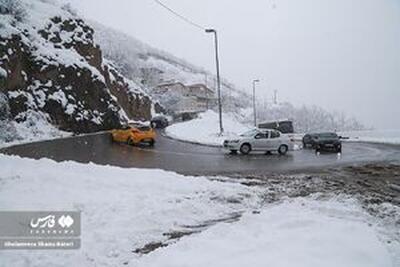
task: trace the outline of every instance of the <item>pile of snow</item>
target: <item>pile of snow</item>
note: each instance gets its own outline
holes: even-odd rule
[[[166,134],[171,137],[180,140],[215,146],[221,146],[225,139],[234,137],[250,129],[250,128],[242,123],[232,114],[223,113],[223,123],[224,133],[221,137],[219,133],[219,114],[211,110],[206,111],[206,112],[199,114],[198,118],[188,121],[174,124],[166,128]]]
[[[72,135],[72,133],[63,131],[60,130],[49,122],[47,114],[40,112],[36,112],[30,111],[26,113],[26,120],[22,122],[19,122],[7,120],[0,120],[0,148],[3,147],[25,143],[54,139],[55,138],[67,137]]]
[[[205,178],[186,177],[170,172],[159,170],[131,169],[70,162],[59,163],[46,159],[39,160],[23,159],[19,157],[0,155],[0,210],[80,210],[82,219],[82,246],[80,250],[72,251],[14,251],[0,251],[0,266],[120,266],[138,257],[132,251],[151,242],[163,242],[169,238],[164,233],[183,230],[188,226],[202,225],[205,221],[226,218],[234,213],[258,209],[262,200],[261,191],[235,183],[211,181]]]
[[[370,130],[366,131],[360,131],[342,132],[339,134],[345,137],[349,137],[349,141],[364,142],[382,143],[391,144],[400,144],[400,130]]]
[[[189,266],[193,267],[214,266],[226,266],[235,267],[250,266],[254,267],[263,266],[334,267],[339,266],[364,267],[384,267],[397,266],[395,257],[392,253],[399,255],[399,246],[388,248],[380,239],[377,228],[371,223],[373,219],[355,202],[350,200],[341,201],[337,200],[319,201],[310,199],[296,198],[264,209],[258,214],[248,213],[243,216],[239,222],[232,224],[225,223],[217,225],[199,234],[188,237],[180,242],[159,250],[138,260],[135,266],[152,267],[178,267]]]

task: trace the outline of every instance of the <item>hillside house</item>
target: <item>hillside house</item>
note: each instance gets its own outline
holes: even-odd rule
[[[167,83],[158,85],[157,87],[153,89],[153,94],[158,95],[161,102],[165,99],[176,98],[176,101],[170,101],[167,103],[165,103],[166,108],[172,111],[177,114],[188,112],[201,112],[206,110],[214,106],[216,102],[215,99],[215,92],[206,86],[207,85],[201,84],[185,85],[179,82],[173,83]]]

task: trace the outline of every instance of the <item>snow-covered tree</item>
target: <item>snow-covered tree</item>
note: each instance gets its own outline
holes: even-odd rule
[[[296,132],[330,131],[336,131],[359,130],[366,129],[363,125],[354,118],[349,118],[342,112],[330,112],[316,105],[308,106],[304,105],[300,107],[296,107],[289,103],[285,102],[285,103],[264,106],[262,109],[258,109],[258,117],[259,121],[271,121],[288,119],[293,121]]]

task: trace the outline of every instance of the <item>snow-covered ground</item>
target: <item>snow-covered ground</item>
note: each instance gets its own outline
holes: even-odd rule
[[[48,159],[36,160],[0,155],[0,210],[82,210],[82,249],[73,252],[55,251],[27,251],[15,253],[15,251],[0,251],[0,266],[117,266],[136,257],[131,251],[152,242],[163,241],[169,238],[162,233],[184,230],[184,226],[202,224],[206,221],[228,217],[234,213],[258,208],[261,201],[260,190],[246,187],[239,184],[213,181],[203,178],[186,177],[173,173],[160,170],[128,169],[90,164],[86,165],[72,162],[57,163]]]
[[[17,123],[16,121],[0,120],[0,148],[19,144],[39,141],[48,140],[65,137],[72,136],[72,133],[60,130],[46,120],[46,114],[38,112],[30,112],[27,116],[27,120],[23,122]]]
[[[242,123],[232,114],[223,113],[223,123],[224,133],[221,137],[219,134],[219,120],[218,113],[210,110],[200,114],[198,118],[192,120],[174,124],[166,128],[166,134],[171,137],[180,140],[215,146],[221,146],[224,140],[238,135],[252,128]]]
[[[155,267],[155,266],[176,267],[228,266],[232,267],[253,266],[291,266],[304,267],[331,266],[372,267],[395,266],[387,249],[377,236],[375,226],[368,226],[369,217],[356,203],[350,200],[342,201],[335,200],[321,201],[299,198],[281,203],[264,209],[258,214],[246,213],[239,222],[232,224],[223,224],[217,225],[198,235],[192,236],[168,247],[157,251],[150,255],[138,260],[138,266]]]
[[[116,266],[126,264],[130,266],[306,266],[399,266],[400,248],[396,242],[386,242],[391,236],[384,235],[374,218],[365,213],[356,201],[345,197],[321,201],[318,197],[288,199],[279,203],[264,205],[262,199],[269,189],[261,187],[247,187],[226,178],[218,181],[205,177],[186,177],[170,172],[159,170],[133,169],[69,162],[57,163],[49,159],[36,160],[0,155],[0,210],[80,210],[82,214],[82,248],[74,251],[0,251],[0,266]],[[228,223],[221,222],[173,242],[146,255],[135,254],[131,252],[151,242],[165,242],[168,238],[165,233],[186,230],[185,226],[202,225],[206,221],[229,217],[234,213],[244,213],[240,220]]]

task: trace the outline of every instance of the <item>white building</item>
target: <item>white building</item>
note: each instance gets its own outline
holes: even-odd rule
[[[205,111],[210,108],[214,106],[216,102],[215,94],[213,90],[209,89],[206,85],[202,84],[195,84],[187,86],[179,82],[173,83],[167,83],[158,85],[157,87],[153,89],[153,94],[157,95],[160,102],[168,109],[172,111],[177,114],[184,113],[193,113]],[[175,99],[172,102],[171,99]]]

